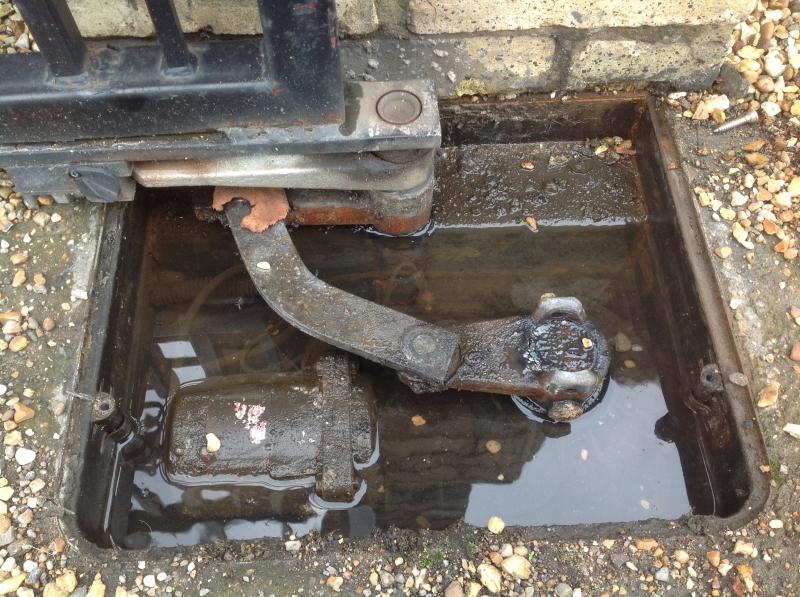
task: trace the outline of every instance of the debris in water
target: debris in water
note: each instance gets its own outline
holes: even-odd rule
[[[777,400],[778,395],[781,385],[778,381],[773,381],[770,385],[764,388],[759,392],[757,405],[762,408],[774,405]]]
[[[412,418],[412,423],[416,426],[421,426],[426,424],[426,420],[422,417],[419,415],[414,415]]]
[[[593,345],[592,341],[588,338],[582,338],[582,343],[585,349],[586,348],[591,348]]]
[[[532,217],[526,217],[525,221],[530,228],[535,231],[538,231],[538,224],[536,220]]]
[[[533,170],[534,168],[534,164],[530,162],[525,162],[521,164],[521,168],[525,170]]]
[[[631,342],[627,335],[623,332],[619,331],[616,335],[614,339],[615,350],[618,352],[626,352],[631,350],[632,346]]]
[[[584,449],[582,449],[581,452],[581,457],[583,461],[587,460],[588,456],[588,450]]]
[[[636,368],[636,366],[637,366],[635,362],[631,360],[625,360],[624,363],[625,367],[628,368]]]
[[[489,531],[495,534],[500,534],[504,530],[506,525],[502,519],[498,517],[491,517],[487,523],[487,527]]]
[[[489,440],[486,444],[486,448],[490,453],[494,454],[498,453],[501,449],[501,445],[498,441],[494,440]]]
[[[258,269],[265,270],[269,270],[272,268],[271,267],[269,263],[265,261],[261,261],[256,264]]]
[[[218,451],[221,447],[221,443],[218,437],[213,433],[207,433],[206,436],[207,444],[206,448],[208,452],[213,453]]]
[[[415,520],[418,525],[422,528],[430,528],[430,523],[428,519],[423,515],[418,515]]]

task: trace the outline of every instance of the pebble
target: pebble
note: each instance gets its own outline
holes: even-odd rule
[[[286,551],[291,552],[296,552],[300,550],[302,546],[301,541],[297,540],[291,541],[285,541],[285,547]]]
[[[619,330],[614,338],[614,344],[616,352],[626,352],[631,350],[632,346],[631,339],[623,332]]]
[[[99,579],[95,579],[86,594],[86,597],[104,597],[106,588],[105,584]]]
[[[757,405],[762,408],[774,405],[777,400],[781,385],[778,381],[773,381],[770,385],[764,388],[759,392]]]
[[[35,411],[31,408],[19,402],[13,405],[15,411],[14,416],[14,422],[18,424],[19,423],[32,419],[35,415]]]
[[[6,579],[0,582],[0,595],[7,595],[16,592],[25,580],[27,576],[25,573],[20,573],[16,575]]]
[[[773,529],[780,529],[784,527],[784,522],[778,519],[774,519],[769,522],[769,527]]]
[[[56,578],[55,584],[69,594],[75,591],[78,584],[76,576],[74,572],[70,570],[62,574]]]
[[[502,533],[506,526],[504,522],[501,518],[497,517],[491,517],[488,522],[487,525],[488,530],[494,534],[498,534]]]
[[[714,251],[717,256],[723,259],[729,257],[732,253],[732,249],[726,246],[722,246],[715,249]]]
[[[19,352],[25,349],[28,345],[28,339],[24,336],[14,336],[8,344],[8,348],[15,353]]]
[[[218,451],[221,447],[221,443],[218,437],[213,433],[207,433],[206,436],[207,443],[206,447],[207,451],[213,453]]]
[[[684,550],[675,550],[673,555],[675,560],[681,564],[685,564],[689,561],[690,557],[688,553]]]
[[[156,583],[156,580],[154,575],[146,575],[143,579],[142,581],[144,585],[145,586],[149,588],[155,587]]]
[[[733,553],[736,554],[748,556],[753,554],[755,550],[753,544],[742,540],[737,540],[734,547]]]
[[[635,544],[637,549],[644,551],[648,551],[654,549],[658,547],[658,543],[655,539],[649,538],[641,539],[636,540]]]
[[[746,387],[748,384],[748,380],[746,376],[742,373],[738,372],[735,372],[729,375],[729,381],[738,386],[742,387]]]
[[[62,220],[62,216],[61,215],[57,213],[53,213],[51,217],[51,221],[57,223],[61,221]]]
[[[499,570],[494,565],[485,563],[478,566],[478,571],[481,584],[489,591],[493,593],[498,593],[502,588],[502,576]]]
[[[773,78],[776,78],[780,76],[786,68],[786,65],[781,58],[774,54],[771,54],[764,59],[764,70],[766,74]]]
[[[15,454],[15,458],[20,466],[26,466],[30,464],[35,460],[36,456],[36,452],[26,448],[19,448]]]
[[[573,590],[571,586],[565,583],[561,582],[555,586],[555,595],[558,597],[572,597],[573,593]]]
[[[445,597],[463,597],[464,595],[463,589],[460,583],[454,580],[446,588],[444,594]]]
[[[16,266],[17,265],[25,264],[28,260],[28,254],[24,253],[18,253],[11,255],[10,260],[11,264]]]
[[[42,328],[46,331],[48,332],[53,330],[56,326],[55,322],[52,318],[48,317],[42,321]]]
[[[655,579],[661,582],[665,583],[669,582],[670,578],[670,572],[669,567],[665,565],[658,569],[655,574]]]
[[[26,283],[26,278],[25,271],[20,268],[15,273],[13,277],[12,283],[12,287],[16,288],[21,286]]]
[[[531,563],[525,558],[515,554],[505,559],[502,564],[502,568],[505,573],[513,577],[514,579],[523,580],[530,578],[531,574]]]
[[[794,344],[790,353],[790,359],[796,361],[800,361],[800,342],[798,342]]]
[[[507,543],[502,545],[499,551],[499,555],[503,558],[507,558],[514,554],[512,545],[509,543]]]
[[[791,436],[797,439],[800,439],[800,425],[791,423],[787,423],[782,429],[783,431],[787,433]]]

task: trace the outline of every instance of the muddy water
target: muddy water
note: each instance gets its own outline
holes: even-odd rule
[[[280,320],[252,291],[246,278],[235,271],[201,304],[192,304],[196,294],[214,277],[240,263],[229,231],[194,219],[190,199],[203,191],[161,193],[153,200],[149,214],[147,283],[151,298],[141,333],[153,334],[144,395],[134,399],[133,410],[153,450],[151,458],[136,468],[131,501],[125,547],[188,545],[222,538],[241,539],[323,530],[358,536],[387,526],[441,528],[461,519],[482,527],[491,516],[501,516],[509,525],[549,525],[677,517],[691,510],[677,446],[655,437],[654,425],[668,410],[659,379],[671,371],[656,369],[663,339],[651,337],[644,297],[652,301],[653,277],[659,258],[647,251],[649,230],[634,162],[625,156],[614,164],[574,143],[449,147],[440,153],[433,219],[423,234],[396,239],[353,228],[304,228],[293,231],[293,239],[310,270],[336,287],[438,324],[527,314],[544,292],[577,297],[611,344],[620,331],[631,340],[633,350],[612,354],[610,379],[604,399],[595,409],[570,424],[550,424],[519,408],[512,397],[455,391],[415,396],[390,370],[362,361],[361,374],[370,379],[376,394],[377,447],[369,461],[357,467],[363,483],[354,504],[331,510],[313,497],[313,478],[276,482],[222,474],[201,485],[183,485],[170,478],[164,463],[165,419],[169,398],[177,389],[208,379],[302,371],[311,366],[319,345]],[[529,216],[538,220],[538,231],[524,223]],[[496,454],[486,449],[489,441],[500,443]]]

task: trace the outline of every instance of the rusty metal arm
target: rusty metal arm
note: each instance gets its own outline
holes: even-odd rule
[[[250,206],[242,200],[235,200],[225,205],[230,227],[248,271],[262,297],[285,320],[302,331],[332,345],[439,386],[444,386],[457,369],[460,360],[459,337],[454,333],[347,293],[322,282],[307,269],[298,254],[283,222],[278,222],[259,235],[241,227],[241,220],[250,213]]]

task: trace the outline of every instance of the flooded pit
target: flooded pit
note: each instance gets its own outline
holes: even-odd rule
[[[95,436],[90,448],[105,456],[106,468],[86,466],[84,475],[99,475],[106,483],[82,487],[84,503],[93,496],[106,506],[101,516],[83,516],[83,531],[98,544],[138,549],[321,531],[359,537],[380,528],[443,528],[460,520],[482,527],[494,515],[511,525],[540,526],[678,518],[688,513],[727,517],[737,512],[751,493],[736,435],[719,436],[732,417],[721,395],[698,401],[691,394],[701,367],[714,361],[702,311],[682,304],[693,293],[674,222],[663,217],[646,156],[607,156],[579,140],[529,140],[513,128],[463,137],[459,110],[443,112],[446,143],[437,158],[433,216],[427,228],[414,236],[396,238],[353,227],[297,228],[291,236],[307,267],[323,281],[351,293],[439,325],[529,314],[543,293],[577,297],[612,347],[609,379],[603,400],[577,421],[556,424],[538,418],[512,397],[454,390],[417,396],[391,370],[361,359],[358,375],[370,388],[376,433],[354,467],[362,482],[353,504],[326,504],[315,495],[314,444],[320,437],[310,422],[322,408],[311,392],[299,412],[279,409],[267,414],[265,433],[296,425],[302,434],[281,439],[286,462],[229,463],[225,472],[211,466],[208,452],[182,452],[183,435],[204,436],[223,415],[199,399],[204,388],[239,388],[263,379],[301,387],[324,346],[282,321],[260,298],[244,272],[229,230],[197,219],[192,206],[209,202],[211,189],[139,190],[141,274],[130,292],[128,323],[111,330],[130,359],[106,378],[138,423],[148,449],[124,464],[111,443]],[[536,231],[525,219],[536,219]]]

